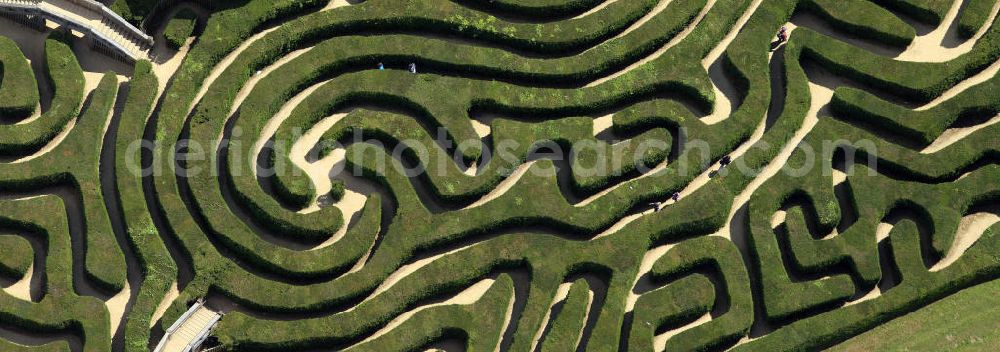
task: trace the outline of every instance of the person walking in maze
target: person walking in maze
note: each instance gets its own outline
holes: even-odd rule
[[[415,74],[417,73],[416,63],[410,63],[408,67],[409,67],[409,69],[410,73]]]
[[[779,29],[777,36],[779,43],[783,43],[787,41],[788,39],[787,27],[783,26]]]
[[[661,210],[662,202],[653,202],[649,204],[653,209],[655,213]]]
[[[678,202],[680,197],[679,193],[675,192],[671,197],[671,198],[676,204],[677,200]]]
[[[385,68],[383,63],[381,62],[379,62],[378,65],[378,70],[384,70]]]

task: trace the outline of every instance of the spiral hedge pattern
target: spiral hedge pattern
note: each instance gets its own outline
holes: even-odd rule
[[[136,63],[129,74],[83,72],[71,37],[54,30],[45,40],[43,54],[29,59],[12,39],[0,38],[0,284],[0,350],[147,351],[196,299],[226,313],[209,342],[231,351],[348,350],[352,351],[453,350],[484,351],[813,350],[827,348],[969,287],[1000,278],[1000,178],[997,117],[1000,112],[1000,26],[995,25],[1000,2],[981,0],[418,0],[249,0],[204,8],[195,33],[178,52]],[[422,166],[434,171],[411,175],[404,170]],[[777,41],[778,28],[785,28],[789,40]]]

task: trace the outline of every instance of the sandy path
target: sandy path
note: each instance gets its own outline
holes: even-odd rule
[[[668,340],[673,337],[682,332],[706,323],[712,320],[711,313],[706,313],[696,320],[690,323],[680,327],[655,336],[653,345],[655,351],[664,351]]]
[[[349,189],[345,189],[343,199],[331,205],[340,209],[343,215],[344,219],[343,225],[327,240],[320,244],[309,250],[317,250],[327,247],[336,243],[345,236],[351,221],[355,215],[363,209],[367,200],[367,196]]]
[[[930,109],[952,98],[974,86],[985,82],[994,77],[1000,70],[1000,61],[997,61],[982,71],[960,82],[953,87],[947,90],[940,96],[928,103],[915,109],[917,111],[922,111]]]
[[[3,288],[4,292],[12,296],[25,301],[31,302],[31,282],[34,270],[34,260],[29,265],[29,266],[24,276],[19,280],[10,286]]]
[[[962,55],[971,51],[974,46],[990,28],[1000,9],[1000,1],[995,4],[984,26],[970,39],[952,48],[945,47],[945,43],[956,43],[961,42],[954,31],[948,31],[953,27],[953,23],[957,20],[963,0],[955,0],[939,27],[925,35],[916,37],[909,47],[895,58],[898,60],[920,62],[943,62],[950,61]]]
[[[113,335],[117,331],[120,324],[124,321],[127,305],[131,296],[131,289],[129,284],[126,279],[124,287],[120,292],[105,302],[105,304],[108,310],[110,319],[110,325],[111,329],[109,330]]]
[[[786,221],[787,216],[787,212],[784,210],[778,210],[772,215],[771,224],[771,228],[774,229],[778,228],[778,227]]]
[[[888,238],[891,232],[895,225],[889,223],[881,222],[876,228],[876,243],[879,243]]]
[[[476,244],[472,244],[443,253],[415,261],[412,263],[404,265],[388,276],[369,296],[366,300],[375,297],[391,288],[400,281],[420,269],[445,256],[453,254],[470,248],[478,244],[477,242]]]
[[[503,336],[505,336],[508,330],[512,328],[511,326],[511,322],[513,318],[516,300],[516,291],[512,293],[512,298],[509,303],[504,319],[503,328],[500,333],[497,343],[494,349],[494,352],[500,352],[503,341]]]
[[[319,196],[328,194],[332,188],[332,182],[330,178],[331,170],[344,168],[346,150],[339,148],[332,151],[330,155],[311,163],[307,161],[307,157],[311,150],[318,144],[324,133],[346,117],[348,113],[339,113],[323,119],[307,131],[292,144],[288,155],[294,165],[305,172],[312,181]],[[363,209],[367,199],[365,195],[350,189],[345,189],[343,199],[331,205],[340,209],[344,218],[344,224],[330,238],[310,250],[318,250],[329,246],[340,240],[346,233],[349,225],[354,216]],[[320,83],[309,88],[289,101],[276,116],[268,124],[263,134],[268,136],[264,141],[271,138],[277,129],[295,107],[323,83]],[[306,214],[321,210],[319,205],[315,200],[310,206],[298,212]],[[254,155],[259,155],[263,143],[255,147]]]
[[[659,259],[675,246],[675,244],[667,244],[649,250],[645,253],[643,258],[640,263],[639,269],[633,281],[632,288],[629,292],[626,301],[625,313],[634,311],[634,307],[640,295],[636,294],[634,290],[641,277],[649,273],[655,263]]]
[[[506,178],[502,181],[492,190],[484,196],[475,202],[463,208],[462,211],[480,206],[498,198],[503,195],[513,187],[530,168],[534,165],[536,161],[531,161],[520,165]]]
[[[73,130],[78,119],[85,111],[80,110],[86,102],[89,95],[96,89],[104,75],[103,73],[90,72],[84,71],[85,82],[83,99],[79,108],[77,116],[69,120],[69,121],[60,132],[42,148],[31,155],[25,156],[10,162],[12,164],[24,163],[42,156],[59,146]],[[118,83],[128,81],[128,77],[117,75]],[[110,123],[110,113],[105,123],[105,134]],[[114,108],[110,111],[114,114]]]
[[[172,305],[179,295],[178,282],[174,281],[171,286],[167,293],[163,298],[157,308],[154,312],[152,316],[149,324],[151,328],[160,320],[165,313],[168,308]]]
[[[345,0],[332,0],[324,7],[319,11],[321,12],[328,11],[337,8],[341,7],[350,6],[351,4]]]
[[[170,58],[162,63],[157,63],[155,60],[151,61],[153,71],[157,78],[159,87],[158,92],[158,97],[164,92],[169,82],[179,68],[185,57],[186,57],[195,38],[191,36],[178,51],[173,52],[169,49],[165,48],[158,49],[157,56],[162,55],[171,55]]]
[[[968,127],[952,128],[945,131],[933,142],[924,149],[919,152],[922,154],[928,154],[935,153],[982,129],[993,125],[1000,121],[1000,115],[997,115],[988,121],[978,125]]]
[[[538,344],[546,328],[549,324],[551,317],[552,308],[560,302],[566,300],[572,284],[571,282],[563,282],[557,289],[552,301],[549,306],[532,340],[531,351],[537,351]]]
[[[708,0],[706,5],[690,25],[656,53],[610,76],[599,79],[587,85],[589,88],[605,82],[653,60],[684,39],[688,34],[694,30],[707,13],[714,5],[716,0]],[[724,41],[714,49],[703,61],[703,66],[717,60],[736,36],[759,6],[763,0],[755,0],[740,19],[738,25],[733,28]],[[464,209],[477,207],[502,195],[514,185],[527,169],[529,165],[525,163],[486,196]],[[651,170],[629,181],[619,183],[595,194],[574,205],[578,207],[583,207],[622,186],[636,180],[656,174],[666,169],[669,164],[665,161]],[[731,103],[713,82],[713,86],[717,93],[717,97],[723,97],[717,100],[717,105],[727,105],[715,107],[716,113],[724,119],[728,117],[731,112]],[[642,214],[635,214],[624,219],[607,230],[598,235],[595,239],[614,232],[640,217]],[[595,135],[605,130],[612,121],[608,121],[613,114],[595,119],[594,128]],[[634,25],[634,27],[640,26],[649,20],[652,16],[648,15]],[[697,186],[696,189],[708,181],[708,172],[705,172],[702,184]],[[665,1],[656,6],[665,8],[670,2]],[[481,122],[472,119],[474,128]],[[743,151],[748,150],[752,143],[747,143]],[[661,8],[650,13],[654,15],[663,9]],[[763,135],[763,122],[760,127],[760,135]],[[719,118],[709,118],[710,121]],[[728,108],[729,112],[724,111]]]
[[[243,52],[257,41],[279,28],[278,25],[264,30],[248,38],[236,48],[219,61],[202,83],[198,92],[188,108],[186,116],[190,115],[194,109],[211,87],[214,82]]]
[[[332,182],[329,176],[332,169],[335,165],[343,163],[346,155],[346,150],[342,148],[335,149],[324,158],[313,162],[307,161],[307,156],[320,141],[324,133],[341,121],[348,113],[339,113],[325,118],[316,124],[298,138],[292,145],[289,151],[289,158],[295,166],[301,169],[312,181],[318,195],[328,194],[332,188]],[[297,104],[310,95],[319,85],[315,85],[289,101],[288,109],[283,108],[276,118],[271,120],[265,130],[264,135],[268,135],[267,139],[271,138],[279,126]],[[314,204],[304,212],[318,211],[318,204]],[[259,155],[260,147],[255,147],[254,155]],[[290,141],[280,141],[280,143],[287,143]]]
[[[259,82],[269,75],[274,71],[311,50],[314,47],[308,47],[293,51],[261,70],[256,72],[243,86],[234,99],[229,114],[230,118],[239,109],[243,102],[253,90]]]
[[[594,87],[609,81],[648,63],[660,57],[671,48],[685,39],[698,25],[707,13],[713,6],[716,0],[707,0],[707,4],[692,22],[682,31],[676,35],[661,48],[639,61],[633,63],[623,69],[589,83],[584,87]],[[644,25],[651,19],[664,10],[672,0],[662,0],[653,10],[631,26],[624,32],[617,37],[620,37]]]
[[[855,305],[863,302],[875,299],[881,297],[883,293],[880,288],[876,286],[876,287],[863,296],[855,300],[844,303],[844,307]]]
[[[595,137],[604,132],[609,130],[613,125],[613,118],[614,114],[610,114],[595,118],[593,122],[593,134]]]
[[[965,252],[969,248],[991,227],[1000,221],[998,214],[989,212],[982,212],[965,216],[960,221],[953,244],[944,258],[943,258],[929,270],[932,272],[936,272],[946,268],[959,259]]]
[[[573,19],[578,19],[586,17],[595,13],[601,10],[602,10],[611,4],[618,1],[619,0],[607,0],[605,1],[599,5],[577,16],[573,17]]]
[[[200,89],[188,110],[188,116],[201,100],[215,81],[246,49],[265,36],[281,27],[282,26],[278,25],[266,29],[249,37],[221,60],[216,65],[212,70],[207,78],[203,81]],[[325,7],[320,11],[325,11],[344,6],[351,5],[344,0],[333,0]],[[238,104],[233,105],[238,107]]]
[[[748,203],[752,195],[767,181],[773,177],[786,166],[787,162],[799,145],[812,130],[819,121],[818,115],[833,97],[834,89],[808,81],[811,97],[810,107],[801,127],[785,145],[776,157],[771,160],[765,168],[761,170],[749,185],[735,198],[726,225],[716,234],[731,239],[730,223],[738,210]],[[776,218],[772,218],[772,228],[780,224]],[[780,219],[783,223],[785,214],[781,214]],[[835,235],[836,231],[828,237]]]
[[[700,119],[705,123],[711,125],[722,121],[728,118],[732,112],[732,102],[730,98],[724,94],[716,82],[725,79],[720,59],[722,55],[732,42],[742,30],[759,7],[764,0],[755,0],[744,13],[726,36],[701,62],[703,67],[709,72],[712,77],[712,84],[715,97],[715,105],[711,114]],[[725,83],[731,85],[730,81]],[[729,87],[734,90],[736,87]],[[712,67],[716,65],[720,65],[714,68]]]
[[[712,174],[722,166],[717,162],[695,178],[683,189],[679,193],[681,200],[697,191],[707,184],[712,178]],[[748,140],[732,151],[729,155],[733,160],[737,160],[748,151],[762,138],[766,128],[766,119],[767,113],[765,113],[757,128]],[[729,218],[725,226],[717,235],[726,234],[723,236],[729,238],[729,224],[738,209],[749,200],[750,196],[756,188],[746,190],[736,197]],[[622,219],[593,238],[597,239],[612,234],[620,230],[630,223],[645,215],[653,212],[649,211],[631,215]],[[604,190],[580,202],[577,206],[584,206],[628,182],[623,182]],[[638,177],[632,181],[646,177],[666,169],[667,165],[663,163],[649,172]],[[743,16],[749,17],[757,7],[752,7]],[[667,199],[660,201],[664,205],[674,204],[672,200]],[[789,34],[796,28],[793,24],[788,24]],[[825,105],[832,97],[832,89],[829,97],[820,106]],[[782,163],[774,167],[780,169],[788,157],[786,157]],[[813,126],[809,126],[809,130],[803,132],[803,136],[809,132]],[[768,54],[770,60],[773,56],[773,52]],[[716,48],[720,53],[725,50]],[[745,170],[742,172],[754,172],[751,170]],[[739,167],[738,163],[732,167]],[[759,5],[759,2],[752,5]]]
[[[476,134],[481,138],[485,138],[491,134],[491,126],[486,124],[481,121],[474,119],[470,119],[470,121]]]
[[[376,339],[389,332],[408,320],[414,315],[424,310],[436,307],[451,305],[469,305],[478,301],[492,286],[495,281],[494,279],[485,279],[473,285],[444,302],[426,305],[417,308],[403,313],[391,321],[384,327],[356,345],[360,345]]]
[[[330,169],[322,170],[315,169],[305,161],[305,157],[325,131],[341,120],[347,114],[336,114],[326,118],[312,127],[296,141],[275,141],[275,143],[293,143],[290,152],[293,162],[304,170],[313,180],[319,194],[325,189],[328,193],[330,187],[327,173]],[[277,113],[265,125],[251,152],[252,160],[256,160],[264,146],[275,134],[282,124],[286,121],[297,106],[327,82],[320,82],[309,87],[300,92],[284,103]],[[297,163],[295,156],[300,154],[302,164]],[[304,143],[302,139],[313,140],[313,143]],[[253,170],[255,176],[259,173],[255,166]],[[324,127],[321,131],[316,131]]]
[[[683,199],[697,191],[709,183],[712,179],[712,174],[722,166],[717,162],[695,178],[679,192],[680,198]],[[763,136],[766,126],[766,113],[755,131],[749,139],[729,154],[734,161],[751,149]],[[627,225],[644,216],[653,213],[652,209],[641,213],[633,214],[625,217],[597,235],[594,239],[602,238],[617,232]],[[729,217],[730,221],[737,210],[748,201],[750,196],[756,188],[752,190],[745,190],[735,200]],[[620,183],[616,186],[605,190],[581,202],[576,206],[583,206],[625,183]],[[664,164],[637,178],[632,181],[654,174],[666,168],[666,164]],[[728,234],[729,222],[727,221],[725,227],[719,231],[719,234]],[[665,199],[660,201],[664,205],[670,205],[675,202],[670,199]],[[784,163],[775,166],[776,169],[780,169]],[[753,172],[751,169],[745,172]]]

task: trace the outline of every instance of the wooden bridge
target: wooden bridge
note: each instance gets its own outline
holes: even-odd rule
[[[102,4],[93,0],[0,0],[0,10],[8,14],[21,15],[33,20],[48,20],[92,38],[96,44],[101,44],[122,59],[133,61],[147,58],[149,49],[153,46],[153,39]]]
[[[222,318],[222,314],[214,311],[205,306],[202,301],[198,301],[168,329],[162,339],[154,350],[154,352],[190,352],[195,351],[203,344],[218,321]]]

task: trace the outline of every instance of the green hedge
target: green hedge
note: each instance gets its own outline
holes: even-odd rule
[[[454,2],[467,6],[497,14],[536,19],[542,19],[566,16],[570,14],[579,14],[594,8],[602,4],[604,0],[543,0],[528,2],[524,2],[513,0],[506,0],[492,1],[487,4],[474,0],[457,0]]]
[[[44,333],[70,333],[80,338],[85,352],[107,351],[111,349],[111,335],[109,331],[109,315],[103,302],[93,297],[77,295],[74,286],[72,249],[66,211],[60,198],[55,196],[45,196],[26,200],[5,200],[0,202],[0,229],[38,236],[48,243],[45,261],[45,273],[44,298],[39,302],[28,302],[0,292],[0,323],[28,331]],[[59,348],[59,344],[46,344],[46,349]],[[2,348],[5,342],[0,342]]]
[[[547,352],[576,350],[584,328],[592,302],[591,292],[587,283],[584,279],[578,279],[572,283],[566,299],[555,304],[562,306],[557,315],[551,316],[550,327],[540,344],[541,351]]]
[[[176,13],[172,19],[168,22],[164,31],[164,37],[168,46],[174,49],[178,49],[185,44],[188,38],[195,34],[194,33],[197,17],[195,13],[189,9],[182,9]]]
[[[10,235],[0,235],[0,248],[5,249],[0,256],[0,275],[10,278],[21,278],[26,275],[34,259],[33,249],[28,241],[21,237]]]
[[[29,117],[37,108],[39,101],[38,87],[32,70],[27,60],[15,42],[7,37],[0,36],[0,77],[2,77],[0,88],[0,120],[9,122],[16,121]]]
[[[958,18],[958,34],[965,39],[970,39],[984,26],[992,26],[994,23],[986,23],[995,5],[995,1],[985,0],[970,0],[965,4],[963,9]]]
[[[839,29],[859,37],[874,39],[895,46],[904,48],[912,42],[916,35],[914,28],[888,11],[866,0],[811,0],[803,2],[802,7],[815,13],[830,22]]]
[[[632,199],[633,194],[655,190],[655,194],[642,196],[649,197],[661,196],[683,184],[684,180],[678,180],[675,185],[673,181],[668,185],[654,185],[658,182],[662,182],[662,178],[650,179],[638,184],[636,188],[644,191],[636,191],[623,187],[615,191],[603,201],[575,210],[566,205],[527,204],[525,195],[530,195],[530,199],[544,199],[548,195],[556,195],[550,199],[558,200],[558,191],[550,181],[543,178],[528,178],[524,183],[524,188],[495,201],[495,204],[472,212],[464,212],[435,221],[440,224],[446,224],[450,226],[435,231],[442,235],[434,239],[427,237],[420,239],[391,235],[405,229],[390,230],[380,248],[400,248],[373,258],[369,265],[374,269],[366,270],[363,279],[350,281],[336,280],[330,284],[312,285],[308,288],[284,285],[276,285],[273,289],[260,286],[254,288],[232,284],[240,281],[234,278],[220,282],[218,286],[227,287],[223,290],[228,295],[243,298],[242,304],[257,303],[259,309],[265,308],[275,311],[296,311],[322,309],[354,300],[367,287],[373,287],[393,268],[397,267],[401,261],[409,255],[404,248],[415,246],[405,242],[420,243],[420,247],[425,248],[441,241],[450,241],[479,232],[483,229],[474,229],[456,222],[457,219],[465,219],[472,215],[476,218],[466,222],[470,225],[488,223],[487,230],[513,223],[535,222],[540,221],[537,216],[525,217],[524,214],[538,214],[540,207],[555,209],[544,221],[551,223],[574,224],[571,228],[585,233],[591,232],[609,224],[615,216],[619,216],[623,211],[643,200]],[[396,176],[392,176],[384,179],[394,196],[405,201],[397,201],[402,205],[410,203],[410,207],[400,209],[396,217],[407,219],[419,219],[423,216],[418,208],[410,208],[420,202],[406,200],[417,200],[406,185],[408,182]],[[297,302],[278,302],[270,292],[288,292],[290,297],[308,297],[307,301]],[[342,338],[335,337],[315,339],[310,338],[308,342],[298,340],[292,335],[287,335],[288,340],[296,340],[292,345],[310,345]],[[743,131],[734,130],[732,135],[719,136],[720,139],[739,139],[741,134],[747,135],[751,132],[747,129]],[[542,309],[537,309],[537,304],[531,303],[531,318],[525,318],[526,321],[535,321]],[[700,221],[693,220],[677,227],[699,229],[703,228]],[[739,17],[740,6],[725,7],[732,12],[727,13],[726,19]],[[420,229],[421,224],[413,222],[405,230],[409,233],[423,233]],[[693,48],[689,46],[677,52],[694,53],[703,53],[710,49]],[[310,328],[280,328],[281,333],[292,331],[309,332]],[[603,327],[599,335],[591,338],[603,340],[609,337]],[[493,218],[508,219],[497,222],[480,221],[479,219]],[[711,27],[718,37],[725,34],[720,28]],[[552,258],[553,261],[571,261],[576,260],[571,258]],[[517,209],[518,205],[525,210],[511,214],[509,209]],[[607,301],[616,301],[622,293],[618,292]],[[525,110],[534,113],[538,113],[545,110],[536,108]],[[770,35],[759,37],[766,44]],[[341,335],[331,332],[328,336],[349,336],[353,334]],[[704,29],[698,32],[698,36],[706,36]],[[607,208],[621,209],[608,213]],[[616,313],[601,312],[603,314],[621,314],[620,310]],[[766,75],[758,80],[766,83]],[[412,301],[408,299],[399,302],[405,304]],[[233,332],[243,330],[245,328],[234,328]],[[698,203],[702,206],[707,206],[712,203]],[[766,108],[765,104],[758,108],[762,111]],[[279,346],[268,343],[268,348]],[[730,141],[725,144],[733,145],[736,141]],[[524,342],[515,342],[516,347]],[[395,228],[400,221],[393,222]],[[622,247],[633,247],[634,243]],[[228,335],[228,330],[220,335]],[[545,106],[541,102],[536,106]],[[522,104],[530,107],[534,104]],[[749,119],[750,114],[742,118]],[[256,346],[255,342],[246,342]],[[763,29],[756,32],[763,34]],[[578,212],[580,216],[571,215]],[[694,209],[690,209],[693,213],[697,213]],[[616,263],[616,267],[624,264]],[[722,220],[715,218],[718,223]]]
[[[926,23],[936,25],[941,23],[953,2],[949,0],[873,0],[873,2],[887,8],[904,14]]]
[[[406,108],[408,115],[358,110],[342,122],[347,126],[367,123],[372,136],[387,140],[427,136],[421,122],[443,126],[455,137],[475,136],[466,118],[479,110],[548,121],[494,121],[494,134],[525,130],[526,141],[550,133],[574,140],[589,138],[583,116],[623,107],[614,117],[616,131],[661,133],[688,126],[692,136],[709,139],[712,151],[703,156],[685,149],[677,156],[694,170],[680,176],[680,166],[669,165],[667,172],[621,185],[592,203],[578,207],[565,199],[555,176],[526,176],[506,194],[480,207],[441,213],[430,212],[409,178],[392,171],[379,172],[360,158],[361,153],[384,155],[385,150],[357,144],[348,148],[348,166],[358,164],[390,193],[398,208],[373,255],[356,272],[346,270],[363,256],[374,234],[358,242],[335,243],[331,248],[357,250],[355,259],[317,276],[308,260],[319,254],[290,250],[257,237],[227,208],[218,179],[207,176],[189,179],[196,210],[208,226],[208,239],[188,216],[173,177],[155,180],[162,210],[199,272],[179,301],[212,293],[235,300],[251,312],[229,314],[216,334],[233,350],[271,350],[345,346],[360,341],[402,313],[501,271],[531,267],[531,289],[511,350],[526,350],[549,305],[555,288],[573,273],[600,273],[610,288],[587,344],[593,348],[618,345],[626,298],[640,254],[652,246],[710,233],[723,225],[733,196],[751,179],[734,173],[717,178],[703,191],[663,212],[651,214],[606,237],[586,242],[643,202],[660,199],[682,188],[696,173],[746,139],[769,109],[771,98],[767,56],[763,54],[777,27],[786,22],[795,7],[792,1],[766,1],[721,60],[745,91],[733,116],[714,127],[702,124],[681,105],[653,98],[665,93],[683,95],[706,107],[712,101],[709,82],[701,66],[688,64],[708,52],[729,27],[714,24],[734,22],[749,1],[722,1],[686,41],[645,68],[612,81],[597,89],[549,89],[518,86],[543,69],[523,73],[526,60],[510,61],[519,67],[496,66],[488,50],[439,52],[437,42],[403,44],[415,36],[350,37],[330,39],[266,79],[239,110],[236,124],[252,137],[293,93],[332,77],[286,121],[283,128],[306,128],[339,109],[378,100]],[[470,38],[486,32],[485,40],[544,52],[599,39],[603,34],[566,35],[538,44],[523,39],[534,35],[502,34],[502,24],[430,19],[458,8],[425,9],[426,17],[390,23],[370,19],[393,14],[380,3],[359,4],[357,13],[336,10],[295,20],[253,45],[217,79],[191,120],[191,137],[209,142],[225,129],[236,93],[256,70],[264,69],[284,53],[351,30],[385,31],[433,22],[440,31]],[[882,91],[906,86],[902,93],[926,100],[983,66],[990,54],[982,47],[950,66],[898,64],[882,72],[882,62],[803,29],[786,48],[784,73],[789,83],[785,108],[763,138],[776,147],[754,151],[744,157],[752,167],[767,163],[800,125],[808,104],[807,78],[799,62],[810,60],[866,80]],[[169,144],[181,131],[197,87],[209,67],[251,31],[213,37],[195,48],[160,117],[158,137]],[[817,285],[812,282],[764,287],[766,311],[794,320],[799,312],[840,301],[854,293],[852,282],[843,274],[818,285],[831,286],[815,293],[798,287]],[[754,269],[786,280],[778,247],[763,244],[773,232],[760,226],[794,193],[768,183],[761,191],[766,197],[750,204]],[[476,245],[429,263],[381,294],[368,297],[392,272],[441,246],[461,241],[477,241]],[[410,348],[443,336],[456,337],[483,331],[469,327],[439,328],[461,319],[461,313],[447,313],[434,325],[412,337],[394,334],[384,336],[398,341],[385,348]],[[223,177],[241,198],[277,219],[290,210],[277,207],[249,173]],[[739,336],[748,325],[748,304],[707,328],[725,330],[691,346],[715,346]],[[393,71],[349,73],[386,57],[399,63],[426,58],[433,74],[411,75]],[[930,170],[934,177],[952,174],[968,156],[964,144],[951,149],[962,159]],[[599,72],[569,60],[562,77],[596,78]],[[527,226],[540,226],[576,241],[538,233],[492,236]],[[460,79],[446,76],[483,72],[492,79],[511,72],[512,82]],[[924,166],[901,151],[890,149],[887,164]],[[690,318],[711,308],[709,302],[694,301],[682,316]],[[821,208],[822,228],[836,225],[836,208]],[[447,195],[450,179],[419,180]],[[772,306],[775,292],[797,298],[784,306]],[[496,181],[477,178],[452,185],[476,191],[475,183]],[[824,187],[813,201],[824,205],[834,198]],[[700,291],[713,292],[709,281],[689,279]],[[913,70],[945,71],[911,79]],[[844,67],[843,56],[861,61],[857,68]],[[817,131],[842,131],[836,120]],[[219,17],[210,20],[209,32],[218,35]],[[624,47],[629,54],[643,51],[644,44]],[[177,317],[181,308],[176,304],[167,317]],[[681,21],[691,13],[668,13]],[[303,219],[289,218],[290,224],[302,227]],[[553,163],[540,160],[535,168],[551,167]],[[291,130],[280,130],[276,140],[280,140]],[[552,25],[531,26],[547,32]],[[695,1],[682,3],[696,10]]]
[[[58,39],[54,35],[45,41],[46,78],[54,91],[51,105],[38,119],[27,124],[11,125],[0,125],[0,155],[9,157],[22,156],[36,152],[55,137],[78,112],[83,101],[84,78],[81,68],[69,46]],[[31,103],[31,109],[35,109],[35,104]]]
[[[652,350],[652,336],[662,327],[677,328],[710,312],[722,301],[728,302],[729,309],[706,323],[682,332],[667,341],[666,350],[702,351],[713,350],[734,343],[747,334],[753,319],[753,307],[748,276],[737,247],[730,241],[720,237],[710,236],[687,240],[668,250],[664,256],[657,260],[650,272],[650,278],[658,282],[672,280],[668,285],[640,297],[635,309],[636,318],[632,323],[629,346],[630,350]],[[696,304],[699,308],[686,314],[677,314],[685,310],[676,310],[666,302],[679,302],[676,304]],[[716,275],[722,286],[713,288],[713,283],[704,276],[697,274],[699,269],[705,269],[712,275]],[[727,297],[716,297],[716,292],[723,292]]]
[[[177,276],[177,267],[166,248],[159,232],[155,226],[149,212],[143,190],[142,173],[134,169],[142,163],[136,144],[142,140],[144,128],[153,107],[154,101],[158,94],[158,81],[148,60],[136,63],[133,75],[130,80],[128,93],[118,126],[115,144],[115,157],[116,195],[121,208],[121,216],[125,223],[128,233],[128,242],[141,269],[143,278],[141,287],[132,287],[138,294],[125,323],[125,347],[127,351],[144,351],[148,348],[150,319]]]

